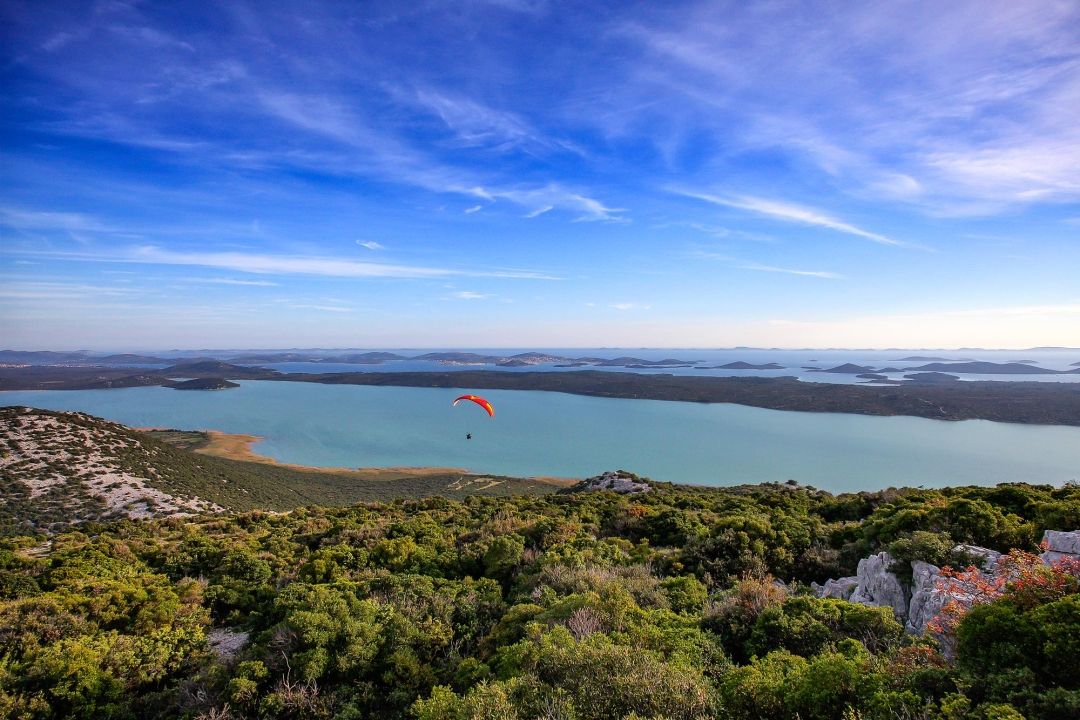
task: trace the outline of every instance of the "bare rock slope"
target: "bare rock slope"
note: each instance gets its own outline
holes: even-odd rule
[[[220,511],[220,505],[175,490],[154,461],[162,450],[123,426],[79,413],[57,413],[26,408],[2,408],[0,412],[0,484],[3,490],[0,506],[5,521],[19,525],[23,530],[48,531],[83,521],[171,516]]]

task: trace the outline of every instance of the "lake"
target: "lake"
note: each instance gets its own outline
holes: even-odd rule
[[[776,411],[734,405],[598,398],[532,391],[481,391],[497,407],[494,419],[469,402],[450,407],[459,390],[244,381],[239,388],[223,391],[178,391],[161,387],[76,391],[17,391],[0,393],[0,404],[86,412],[130,425],[217,430],[262,436],[254,450],[283,462],[326,467],[445,466],[506,475],[584,477],[620,467],[657,480],[706,485],[794,480],[833,492],[912,486],[986,485],[1010,481],[1057,484],[1080,479],[1080,428],[996,423],[978,420],[951,422],[915,418]]]

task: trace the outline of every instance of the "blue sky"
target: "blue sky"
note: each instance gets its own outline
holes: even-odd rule
[[[847,347],[1080,346],[1080,4],[1067,2],[863,2],[568,3],[521,0],[398,2],[4,2],[0,184],[0,345],[23,348],[716,346]]]

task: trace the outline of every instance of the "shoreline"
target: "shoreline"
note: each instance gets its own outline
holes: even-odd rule
[[[264,439],[260,436],[240,433],[228,433],[216,430],[199,430],[208,437],[208,444],[192,452],[229,460],[270,465],[303,472],[341,475],[363,480],[376,481],[390,481],[406,478],[455,474],[479,479],[491,474],[479,473],[460,468],[423,466],[362,467],[355,468],[310,466],[282,462],[268,456],[259,454],[252,449],[253,444]],[[568,486],[578,482],[579,478],[563,478],[547,476],[532,476],[525,479],[561,487]],[[139,430],[152,430],[158,428],[139,428]]]

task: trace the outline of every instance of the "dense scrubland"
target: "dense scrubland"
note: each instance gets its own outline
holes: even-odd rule
[[[955,543],[1034,551],[1044,529],[1080,528],[1080,488],[1019,485],[832,495],[792,484],[703,489],[655,484],[649,493],[563,492],[541,496],[429,498],[335,508],[309,507],[282,514],[263,511],[83,525],[62,534],[8,537],[0,547],[0,715],[19,718],[342,718],[634,720],[821,718],[1061,719],[1080,717],[1080,598],[1075,570],[1030,564],[1020,580],[983,595],[936,636],[908,637],[890,610],[811,596],[805,584],[852,573],[859,557],[887,548],[898,558],[947,563]]]

